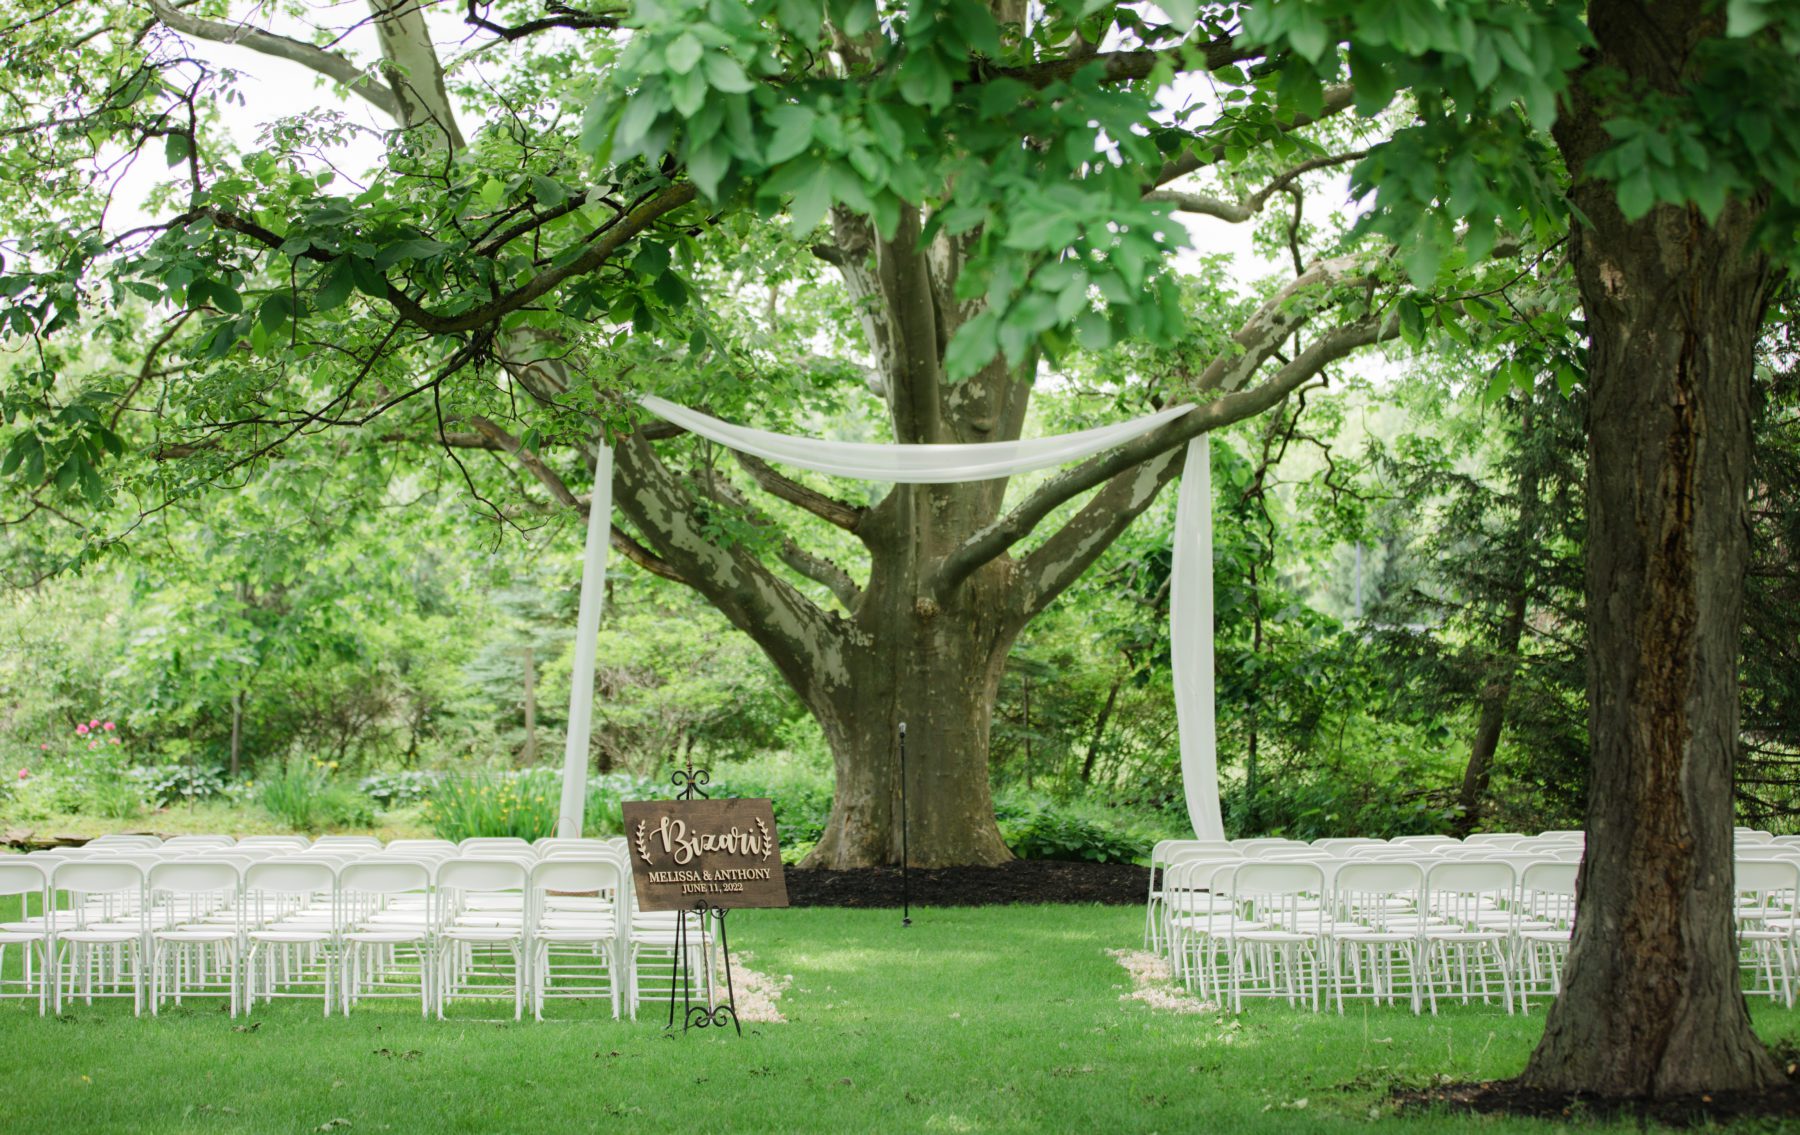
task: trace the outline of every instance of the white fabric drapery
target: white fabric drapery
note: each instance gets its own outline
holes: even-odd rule
[[[1073,462],[1115,447],[1168,423],[1194,408],[1186,403],[1129,422],[1047,438],[975,444],[892,444],[840,442],[790,436],[734,425],[654,396],[639,401],[656,415],[735,451],[829,475],[899,483],[955,483],[999,478]],[[1172,660],[1185,799],[1198,838],[1224,838],[1216,769],[1210,465],[1206,434],[1189,442],[1178,503],[1171,585]],[[585,777],[591,722],[593,669],[611,511],[611,454],[602,447],[589,517],[558,834],[567,837],[580,835],[585,800]]]

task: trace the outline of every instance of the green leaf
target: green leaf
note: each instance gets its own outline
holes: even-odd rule
[[[665,57],[669,70],[677,74],[684,74],[690,71],[701,61],[704,51],[701,43],[692,33],[684,32],[671,43],[666,50]]]
[[[776,108],[767,115],[767,121],[774,126],[774,133],[765,150],[764,160],[767,165],[775,165],[788,160],[804,152],[812,143],[816,115],[809,107],[784,105]]]
[[[356,289],[373,298],[386,299],[388,285],[383,272],[371,262],[360,257],[353,257],[352,262],[352,275]]]
[[[569,195],[566,189],[559,181],[541,174],[533,173],[528,176],[532,186],[533,196],[538,203],[548,208],[555,208],[565,203],[568,199]]]
[[[287,291],[270,293],[259,308],[258,317],[261,326],[270,335],[277,334],[291,317],[293,310],[293,300]]]
[[[493,177],[488,177],[479,189],[479,196],[483,204],[490,209],[497,207],[504,197],[506,192],[504,183]]]
[[[1323,21],[1297,13],[1295,23],[1288,31],[1288,41],[1295,51],[1310,62],[1316,63],[1324,54],[1329,42],[1328,31]]]
[[[1197,17],[1198,9],[1197,0],[1157,0],[1157,4],[1168,16],[1173,26],[1184,32],[1192,28]]]
[[[165,137],[165,155],[168,166],[172,167],[183,164],[189,159],[191,152],[191,139],[187,134],[175,133]]]
[[[40,444],[35,434],[28,431],[17,435],[7,450],[4,459],[0,459],[0,476],[10,476],[19,469],[28,450],[36,448]]]
[[[395,242],[381,249],[373,259],[374,266],[384,270],[403,260],[416,260],[428,258],[444,251],[449,245],[433,240],[422,238],[413,238]]]
[[[1765,0],[1726,0],[1727,24],[1726,33],[1728,37],[1741,38],[1754,35],[1769,23],[1773,14]]]
[[[1652,181],[1645,170],[1640,167],[1618,185],[1617,190],[1619,208],[1628,221],[1636,221],[1648,213],[1655,203],[1655,193]]]
[[[341,257],[321,274],[326,277],[314,300],[315,310],[319,312],[329,311],[343,304],[348,297],[355,283],[349,257]]]
[[[755,88],[755,84],[750,80],[739,63],[732,57],[721,52],[715,52],[704,56],[704,66],[707,82],[715,89],[728,93],[747,93]]]
[[[999,320],[991,309],[982,312],[961,326],[955,333],[946,348],[944,362],[947,377],[952,381],[961,381],[975,374],[993,359],[998,350],[997,334]]]
[[[667,271],[671,259],[668,247],[654,242],[646,242],[640,246],[632,261],[632,270],[639,276],[648,279],[653,279]]]
[[[698,148],[688,154],[686,164],[688,176],[704,197],[711,201],[717,201],[719,186],[730,165],[731,160],[721,137],[708,144]]]
[[[809,232],[821,222],[831,204],[831,171],[828,165],[821,164],[811,178],[800,185],[793,196],[789,210],[793,231],[802,234]]]
[[[654,281],[653,289],[658,298],[671,307],[679,307],[686,303],[688,296],[688,288],[675,272],[665,272]]]

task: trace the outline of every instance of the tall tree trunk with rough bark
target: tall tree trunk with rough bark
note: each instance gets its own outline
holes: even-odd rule
[[[1662,206],[1633,223],[1621,215],[1611,184],[1581,179],[1588,160],[1607,144],[1596,85],[1581,84],[1555,133],[1574,180],[1573,201],[1588,220],[1574,229],[1574,258],[1591,340],[1587,566],[1591,759],[1587,850],[1581,869],[1578,916],[1563,989],[1523,1079],[1536,1086],[1622,1098],[1757,1087],[1776,1083],[1780,1074],[1753,1033],[1740,985],[1734,932],[1732,770],[1738,744],[1737,660],[1747,543],[1746,487],[1753,350],[1773,277],[1751,241],[1758,208],[1734,201],[1710,224],[1696,210]],[[1600,47],[1593,65],[1650,89],[1673,90],[1702,35],[1717,34],[1723,8],[1695,0],[1652,5],[1596,0],[1589,21]]]

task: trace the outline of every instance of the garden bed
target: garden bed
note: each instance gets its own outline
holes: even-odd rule
[[[998,867],[962,867],[910,870],[910,898],[913,906],[980,906],[1041,903],[1127,905],[1144,903],[1148,887],[1148,868],[1130,864],[1036,859],[1015,861]],[[899,908],[902,904],[902,876],[895,866],[839,871],[789,868],[785,872],[791,905],[863,908]]]

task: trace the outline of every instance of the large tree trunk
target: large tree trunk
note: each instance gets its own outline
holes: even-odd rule
[[[990,724],[999,680],[1014,633],[993,601],[996,580],[977,579],[959,593],[959,601],[945,610],[907,594],[871,588],[858,621],[871,632],[868,647],[853,654],[849,683],[835,688],[828,704],[814,708],[835,755],[836,789],[832,817],[807,865],[835,869],[901,862],[901,782],[897,748],[897,724],[907,724],[906,844],[912,866],[993,865],[1012,859],[996,827],[989,780]]]
[[[1621,216],[1610,185],[1581,180],[1585,162],[1606,143],[1591,91],[1582,92],[1556,134],[1575,180],[1574,201],[1592,225],[1576,227],[1574,257],[1591,339],[1587,562],[1591,763],[1586,856],[1581,867],[1578,917],[1564,985],[1524,1079],[1532,1085],[1611,1097],[1661,1096],[1695,1091],[1758,1088],[1778,1081],[1778,1072],[1751,1029],[1740,985],[1734,936],[1732,774],[1738,734],[1737,655],[1747,542],[1745,504],[1753,352],[1771,273],[1750,242],[1756,210],[1735,202],[1711,225],[1693,210],[1661,206],[1636,223]],[[1601,58],[1646,85],[1668,88],[1711,12],[1700,2],[1644,5],[1598,0],[1589,11]]]

